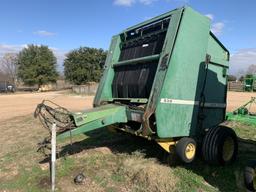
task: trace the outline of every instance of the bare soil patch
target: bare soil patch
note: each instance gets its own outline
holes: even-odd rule
[[[64,92],[47,92],[43,93],[30,93],[10,94],[6,95],[1,93],[0,98],[0,121],[1,121],[14,118],[14,117],[27,115],[33,113],[37,105],[38,104],[43,100],[50,100],[64,107],[73,111],[79,111],[87,109],[92,107],[93,97],[94,96],[85,96],[71,95]]]
[[[193,164],[189,165],[178,164],[175,166],[170,167],[158,157],[163,157],[161,149],[156,143],[145,140],[128,135],[109,132],[105,129],[94,131],[78,137],[74,138],[72,146],[69,144],[69,140],[64,141],[61,145],[64,155],[57,160],[57,187],[59,191],[127,191],[169,191],[170,188],[174,191],[238,191],[242,186],[241,171],[249,159],[255,159],[255,152],[245,150],[252,149],[255,144],[251,147],[240,145],[240,152],[237,160],[234,165],[223,167],[212,167],[207,165],[198,158]],[[11,191],[48,191],[49,187],[48,177],[49,171],[47,165],[39,163],[45,158],[41,154],[36,153],[37,143],[43,139],[48,133],[42,127],[38,120],[33,118],[32,114],[37,104],[44,99],[49,99],[66,108],[72,111],[80,111],[92,107],[93,96],[82,96],[72,95],[61,92],[49,92],[45,93],[35,93],[4,95],[0,95],[0,130],[1,134],[0,141],[0,190]],[[228,105],[227,110],[232,111],[249,100],[256,93],[250,93],[228,92]],[[255,130],[251,127],[240,124],[236,124],[232,123],[231,125],[236,131],[240,137],[248,139],[254,140]],[[86,176],[85,184],[81,185],[74,185],[73,178],[82,170]]]
[[[256,97],[256,93],[250,92],[228,92],[227,97],[227,111],[230,112],[236,109],[247,102],[252,98],[250,97]],[[255,110],[256,110],[255,108],[254,110]],[[256,112],[256,111],[255,111],[253,112]]]
[[[34,93],[28,93],[12,94],[6,95],[4,94],[0,95],[0,121],[11,119],[15,117],[27,115],[33,113],[35,109],[37,104],[39,104],[42,100],[47,99],[52,101],[72,111],[79,111],[87,109],[92,107],[93,100],[94,96],[84,96],[74,95],[68,94],[62,91],[63,92],[56,92]],[[232,111],[247,102],[251,97],[256,96],[256,93],[240,92],[228,92],[227,97],[227,111]]]

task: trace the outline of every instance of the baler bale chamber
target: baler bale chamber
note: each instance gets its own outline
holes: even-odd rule
[[[57,138],[63,138],[107,126],[150,139],[155,141],[168,152],[175,150],[180,159],[187,163],[192,162],[196,154],[196,150],[200,150],[204,160],[213,164],[226,164],[231,162],[236,158],[237,150],[237,138],[233,130],[219,124],[225,121],[227,84],[227,72],[229,65],[229,52],[214,35],[210,30],[210,19],[196,12],[191,7],[183,7],[166,13],[129,28],[117,35],[113,36],[104,68],[104,72],[102,77],[93,104],[95,108],[84,112],[71,114],[75,127],[59,132]]]

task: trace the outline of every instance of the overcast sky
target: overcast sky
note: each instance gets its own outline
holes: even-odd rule
[[[184,5],[188,5],[212,19],[212,30],[220,40],[231,52],[231,58],[230,73],[235,74],[241,70],[245,70],[251,64],[256,64],[256,0],[72,0],[0,0],[0,57],[7,52],[17,52],[23,48],[28,44],[41,44],[48,45],[54,52],[58,60],[59,65],[61,66],[67,52],[80,46],[86,46],[107,49],[112,35],[116,34],[128,27],[163,13]]]

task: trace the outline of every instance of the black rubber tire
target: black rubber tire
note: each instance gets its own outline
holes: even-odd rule
[[[255,180],[256,174],[256,161],[253,161],[249,163],[248,164],[245,168],[244,173],[244,179],[245,187],[251,192],[255,192],[256,190],[255,186],[256,186]]]
[[[194,159],[196,155],[194,155],[193,158],[187,158],[186,153],[186,149],[189,144],[193,144],[195,147],[195,151],[196,149],[196,141],[193,139],[188,137],[184,137],[180,139],[176,145],[176,153],[177,155],[180,159],[182,161],[185,163],[191,163]],[[196,154],[196,152],[194,153]]]
[[[238,150],[238,145],[236,133],[231,129],[227,127],[223,126],[217,126],[219,127],[212,128],[207,132],[203,140],[202,147],[202,155],[204,160],[210,164],[221,165],[226,165],[232,163],[236,158]],[[233,154],[229,160],[225,160],[223,157],[223,148],[224,142],[229,138],[233,139],[234,149]]]

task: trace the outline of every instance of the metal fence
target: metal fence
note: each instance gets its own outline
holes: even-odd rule
[[[234,81],[230,81],[229,83],[228,81],[228,91],[238,91],[242,92],[244,91],[249,91],[247,90],[246,90],[246,86],[244,82],[237,81],[239,82]],[[255,81],[252,86],[251,91],[254,91],[255,93],[256,89],[256,81]]]
[[[240,92],[244,91],[244,86],[243,82],[230,81],[229,83],[228,81],[228,90],[231,91],[240,91]]]
[[[84,85],[80,85],[72,86],[72,91],[75,93],[85,95],[95,95],[98,87],[98,83],[95,83],[91,82],[93,83],[88,83]]]

